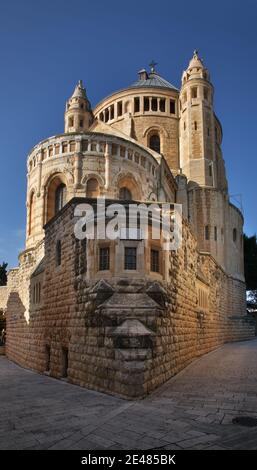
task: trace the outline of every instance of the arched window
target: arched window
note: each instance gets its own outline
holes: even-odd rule
[[[29,208],[29,234],[30,236],[33,232],[34,228],[34,213],[35,199],[35,195],[33,191],[30,197]]]
[[[158,134],[152,134],[149,140],[149,147],[153,150],[159,153],[160,153],[160,138]]]
[[[56,266],[60,266],[61,264],[62,251],[61,248],[61,242],[59,239],[56,244]]]
[[[55,194],[55,214],[57,214],[62,208],[65,204],[66,200],[66,188],[65,184],[61,183],[56,189]]]
[[[96,178],[91,178],[87,181],[86,192],[87,197],[92,198],[94,198],[98,196],[99,194],[99,184]]]
[[[132,195],[130,190],[126,187],[121,187],[119,190],[119,199],[122,200],[132,200]]]

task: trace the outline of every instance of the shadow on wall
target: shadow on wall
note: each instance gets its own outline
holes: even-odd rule
[[[6,354],[8,358],[21,365],[26,366],[28,365],[27,357],[28,358],[29,331],[29,327],[27,322],[25,316],[26,309],[21,300],[18,292],[11,292],[8,299],[7,303],[6,316]]]

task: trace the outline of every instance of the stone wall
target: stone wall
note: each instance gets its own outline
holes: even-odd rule
[[[117,394],[130,399],[146,395],[186,366],[194,359],[226,342],[250,338],[254,335],[254,325],[246,318],[244,304],[244,284],[227,276],[210,255],[198,253],[196,241],[185,221],[183,228],[183,245],[178,251],[169,253],[169,265],[167,277],[157,281],[151,278],[130,276],[114,280],[111,275],[103,280],[88,277],[85,247],[78,250],[77,243],[73,235],[74,224],[73,213],[75,204],[71,202],[46,226],[44,271],[35,271],[29,282],[34,284],[37,280],[42,283],[42,302],[32,305],[30,294],[29,320],[25,314],[26,309],[19,293],[13,291],[8,300],[7,313],[7,354],[9,358],[22,365],[36,370],[42,373],[47,370],[50,375],[59,378],[67,376],[69,382],[104,392]],[[61,240],[61,264],[57,266],[56,243]],[[204,305],[201,291],[206,294]]]
[[[0,286],[0,310],[4,310],[6,308],[7,298],[7,286]]]

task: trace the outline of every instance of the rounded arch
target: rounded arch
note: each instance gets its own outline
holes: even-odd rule
[[[50,176],[45,186],[45,222],[47,222],[60,211],[67,201],[67,181],[63,173],[56,173]]]
[[[153,125],[155,126],[151,126],[145,129],[143,133],[143,137],[145,137],[149,135],[149,134],[158,133],[159,133],[161,137],[168,137],[168,133],[167,130],[162,127],[158,125]]]
[[[117,188],[118,196],[119,198],[121,189],[123,194],[131,195],[130,199],[135,200],[139,200],[141,199],[141,195],[140,186],[137,182],[134,176],[130,173],[123,173],[118,175],[116,179],[115,186]]]
[[[86,184],[86,196],[90,198],[95,198],[99,196],[100,194],[99,182],[98,181],[95,177],[90,177],[92,178],[88,178]]]
[[[82,179],[82,184],[85,185],[86,185],[88,180],[92,178],[97,180],[100,188],[104,187],[104,181],[102,177],[97,173],[92,172],[85,175]]]

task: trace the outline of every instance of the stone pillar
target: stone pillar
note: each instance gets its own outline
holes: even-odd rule
[[[38,162],[38,172],[37,189],[37,194],[38,198],[40,196],[41,188],[42,171],[42,148],[40,151]]]
[[[110,179],[110,161],[111,149],[111,145],[110,143],[106,143],[105,152],[105,189],[107,190],[109,189]]]
[[[77,152],[74,155],[74,182],[75,188],[79,188],[81,186],[82,170],[82,165],[81,154]]]

